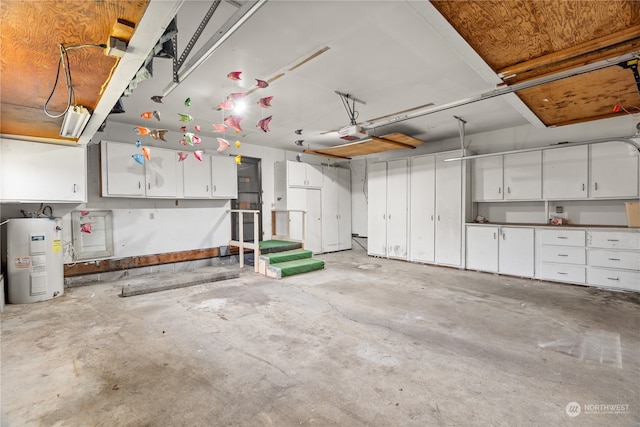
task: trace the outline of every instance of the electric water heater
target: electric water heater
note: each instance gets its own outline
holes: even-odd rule
[[[29,303],[48,300],[63,295],[64,291],[62,235],[61,230],[61,222],[59,218],[20,218],[9,220],[7,224],[6,237],[6,261],[8,302],[14,304]]]

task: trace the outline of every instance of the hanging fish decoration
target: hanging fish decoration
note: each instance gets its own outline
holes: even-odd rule
[[[296,155],[296,159],[298,162],[302,162],[302,155],[303,154],[299,153],[297,154]]]
[[[227,100],[234,101],[244,98],[246,95],[246,93],[241,92],[239,93],[232,93],[227,96]]]
[[[161,140],[165,142],[167,142],[166,138],[165,140],[165,134],[169,131],[165,129],[155,129],[150,131],[150,135],[153,139],[157,140]]]
[[[193,120],[192,116],[188,114],[178,113],[178,114],[180,117],[179,121],[185,122],[187,123],[192,121]]]
[[[132,155],[132,157],[136,162],[140,164],[144,164],[144,160],[145,160],[143,155],[141,154],[136,154]]]
[[[84,223],[82,224],[81,225],[80,230],[83,234],[84,233],[90,234],[92,229],[92,223]]]
[[[304,140],[296,140],[294,143],[298,146],[303,146]]]
[[[150,160],[150,155],[151,149],[147,147],[142,147],[142,152],[146,160]]]
[[[236,148],[240,148],[241,144],[242,143],[238,140],[236,140],[235,143]]]
[[[202,161],[203,159],[203,150],[197,150],[193,152],[194,156],[198,161]]]
[[[180,162],[185,160],[188,156],[188,154],[184,152],[181,151],[177,153],[178,157],[178,161]]]
[[[191,97],[190,99],[189,97],[185,99],[184,104],[185,106],[189,107],[191,104]]]
[[[304,129],[298,129],[294,131],[295,134],[300,135],[302,134],[303,130]]]
[[[240,121],[242,120],[242,116],[232,115],[227,117],[224,120],[225,124],[226,124],[233,129],[237,133],[241,132],[243,130],[240,126]]]
[[[234,159],[236,164],[239,165],[241,164],[241,160],[242,154],[238,154]]]
[[[146,135],[150,133],[150,129],[145,127],[137,126],[134,129],[134,131],[138,134],[142,135]]]
[[[225,110],[232,110],[234,107],[234,105],[232,101],[228,100],[228,101],[221,102],[218,106],[220,109]]]
[[[188,132],[184,134],[184,139],[189,145],[193,145],[194,143],[194,139],[195,135],[192,133]]]
[[[80,212],[81,216],[88,216],[90,212],[87,210],[81,210]]]
[[[255,79],[257,83],[256,84],[257,87],[261,88],[265,88],[269,86],[269,84],[267,81],[258,79]]]
[[[227,126],[223,124],[213,124],[214,130],[215,132],[222,133],[226,131],[227,130]]]
[[[222,152],[229,148],[230,144],[229,143],[226,139],[222,138],[217,138],[218,143],[219,141],[219,146],[217,150],[217,152]]]
[[[201,144],[202,141],[200,137],[196,135],[193,135],[192,138],[193,143],[196,144]]]
[[[181,126],[180,128],[180,132],[184,132],[183,133],[187,131],[187,127],[185,126]]]
[[[201,127],[199,125],[195,125],[194,127],[195,131],[199,133],[200,131],[201,133]]]
[[[141,117],[148,120],[149,119],[151,119],[153,113],[150,111],[146,112],[145,112],[141,114]]]
[[[137,148],[140,148],[142,144],[140,140],[137,140],[135,144]]]
[[[264,132],[268,132],[270,131],[269,126],[269,124],[272,118],[272,116],[268,116],[268,117],[262,119],[258,121],[256,126],[262,130]]]
[[[273,98],[273,96],[270,96],[266,97],[260,98],[258,102],[256,103],[262,108],[267,108],[271,106],[271,101]]]
[[[158,111],[153,111],[152,113],[153,117],[157,119],[159,122],[160,120],[160,112]]]
[[[163,96],[155,95],[151,97],[151,100],[157,103],[162,103]]]
[[[242,72],[240,71],[233,71],[229,73],[228,72],[227,77],[230,79],[235,81],[240,80],[241,80],[240,74],[241,76]]]

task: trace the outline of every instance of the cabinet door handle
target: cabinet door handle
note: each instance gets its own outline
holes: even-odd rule
[[[213,185],[213,191],[216,192],[217,190],[216,185]]]
[[[150,183],[148,183],[148,189],[150,189]]]
[[[598,188],[598,184],[599,183],[595,182],[594,187],[594,188],[597,192]]]
[[[608,242],[617,242],[620,240],[618,239],[607,239]]]
[[[559,257],[568,257],[568,254],[558,254]]]
[[[507,193],[510,194],[511,190],[510,192],[510,187],[507,187]]]
[[[437,218],[438,221],[440,221],[440,215],[438,215]]]
[[[496,233],[495,231],[493,234],[494,240],[497,238]]]
[[[209,187],[210,186],[206,185],[206,192],[209,192]]]
[[[78,189],[78,188],[77,184],[73,184],[73,193],[76,193]]]
[[[430,217],[433,222],[434,217],[432,214]]]
[[[558,274],[562,275],[566,275],[569,273],[563,272],[557,272]]]
[[[383,214],[383,219],[386,219],[386,214]]]
[[[141,183],[139,180],[138,184],[138,188],[141,189]]]
[[[504,232],[502,232],[503,241],[504,240],[506,240],[506,237],[504,236],[506,236]]]
[[[391,217],[391,214],[388,214],[388,218],[390,221]]]
[[[586,190],[585,189],[585,185],[583,182],[582,187],[582,191]]]
[[[616,278],[608,277],[606,278],[609,280],[619,281],[619,278],[615,277]]]
[[[620,259],[618,258],[608,258],[608,260],[615,261],[620,261]]]
[[[556,238],[561,239],[565,239],[565,240],[569,238],[565,236],[559,236]]]
[[[501,194],[501,187],[498,187],[498,194]]]

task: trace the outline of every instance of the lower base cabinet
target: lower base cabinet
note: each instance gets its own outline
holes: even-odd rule
[[[534,229],[529,227],[515,227],[491,225],[468,225],[466,232],[467,241],[466,248],[466,265],[467,269],[525,277],[534,277]]]

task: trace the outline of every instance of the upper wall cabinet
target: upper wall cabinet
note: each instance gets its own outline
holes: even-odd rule
[[[287,161],[287,183],[289,186],[310,187],[315,187],[319,188],[322,187],[323,179],[322,171],[321,167],[300,162]]]
[[[227,157],[204,155],[201,163],[192,156],[188,156],[178,168],[178,151],[160,148],[152,148],[151,158],[143,164],[137,163],[131,156],[141,152],[134,144],[102,141],[101,146],[102,178],[102,197],[194,198],[232,199],[237,197],[237,170],[233,157]]]
[[[533,200],[540,199],[542,194],[542,167],[541,152],[526,152],[474,159],[473,167],[473,201],[520,200]]]
[[[238,189],[237,188],[237,167],[234,158],[229,156],[219,156],[215,154],[211,156],[212,182],[212,197],[219,199],[233,199],[237,198]]]
[[[81,203],[86,201],[86,188],[87,172],[86,147],[1,139],[0,147],[0,201],[43,202],[74,202]]]
[[[571,199],[582,199],[587,198],[588,182],[588,145],[579,146],[548,150],[543,151],[543,198],[548,199],[564,200]]]
[[[632,148],[629,144],[617,141],[591,145],[590,148],[590,179],[589,191],[590,197],[597,198],[633,198],[638,197],[638,160],[639,158],[638,151]]]

